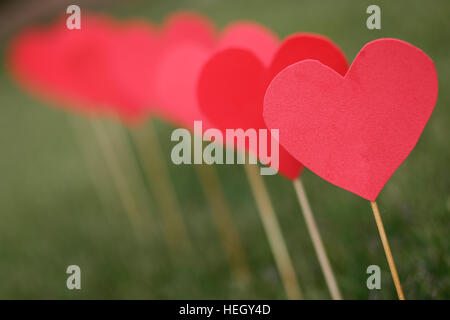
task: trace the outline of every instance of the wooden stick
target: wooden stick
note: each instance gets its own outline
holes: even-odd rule
[[[405,300],[405,298],[401,284],[392,254],[386,234],[384,228],[380,213],[376,201],[370,201],[372,209],[383,246],[388,263],[398,296],[399,300]]]
[[[111,206],[111,202],[115,200],[111,195],[108,189],[109,185],[104,180],[105,176],[100,173],[100,165],[97,164],[95,159],[92,156],[93,153],[89,142],[89,138],[84,127],[81,124],[79,119],[75,119],[73,115],[68,115],[68,121],[74,133],[74,136],[80,148],[84,162],[93,186],[102,208],[105,213],[109,213]]]
[[[125,174],[119,164],[118,159],[107,133],[100,122],[91,119],[91,125],[92,127],[101,150],[104,156],[104,159],[113,179],[116,188],[119,194],[122,204],[134,230],[140,235],[140,229],[142,217],[142,214],[138,208],[135,197],[132,193]]]
[[[321,236],[315,221],[314,216],[310,207],[308,199],[303,185],[299,177],[293,181],[294,187],[296,191],[297,197],[300,204],[307,227],[309,234],[311,239],[323,273],[325,277],[326,282],[331,295],[334,300],[343,300],[335,278],[331,265],[329,261],[322,241]]]
[[[223,190],[221,186],[217,171],[212,165],[194,165],[198,177],[211,211],[213,219],[218,229],[222,244],[226,252],[228,260],[231,266],[232,273],[237,283],[247,284],[251,279],[251,275],[246,254],[239,233],[238,229],[234,221],[227,203],[225,197]]]
[[[245,164],[245,170],[254,196],[258,207],[258,212],[262,221],[273,254],[287,294],[288,299],[297,300],[302,298],[302,296],[300,288],[291,259],[276,216],[263,180],[260,175],[258,166],[256,165]]]
[[[132,130],[133,139],[137,142],[136,148],[143,165],[147,180],[150,186],[155,186],[152,190],[155,196],[163,222],[164,234],[169,245],[175,250],[183,249],[191,251],[193,246],[188,234],[186,225],[183,218],[173,184],[171,183],[170,174],[163,158],[162,153],[157,134],[152,122],[150,121],[147,127]]]

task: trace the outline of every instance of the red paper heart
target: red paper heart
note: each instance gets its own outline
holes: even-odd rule
[[[223,131],[226,129],[241,128],[245,130],[252,128],[257,129],[267,129],[263,117],[263,101],[265,91],[273,75],[292,63],[303,59],[316,57],[326,64],[345,72],[347,65],[344,55],[333,43],[326,38],[309,34],[297,34],[285,40],[278,50],[269,68],[265,67],[263,63],[253,54],[247,50],[237,49],[227,49],[214,55],[203,68],[198,85],[198,96],[200,107],[208,119],[217,127]],[[279,162],[279,172],[291,180],[297,178],[303,166],[289,154],[284,148],[280,147]]]
[[[270,30],[261,25],[252,22],[244,21],[239,21],[231,24],[225,28],[220,38],[217,46],[217,50],[221,50],[229,48],[234,48],[247,49],[256,55],[263,63],[265,66],[269,66],[278,47],[278,37]]]
[[[126,23],[119,23],[109,18],[90,15],[83,16],[82,30],[68,30],[65,25],[65,19],[61,19],[47,28],[35,28],[21,35],[12,50],[13,71],[29,89],[64,106],[91,113],[105,112],[118,114],[128,122],[141,119],[150,112],[157,112],[166,119],[179,125],[191,128],[194,120],[203,120],[205,129],[210,127],[199,109],[196,94],[196,85],[199,73],[204,63],[218,47],[244,46],[253,50],[263,58],[273,54],[276,47],[276,39],[270,31],[256,24],[245,22],[230,25],[221,36],[218,45],[213,24],[206,18],[198,14],[186,12],[181,12],[170,16],[161,31],[156,31],[154,27],[147,22],[134,20]]]
[[[203,121],[203,129],[208,129],[212,126],[200,110],[197,99],[196,88],[200,72],[206,62],[217,49],[231,47],[240,47],[244,46],[262,57],[272,56],[276,48],[276,37],[267,29],[257,24],[249,22],[234,23],[227,27],[218,39],[210,22],[205,18],[196,14],[182,13],[170,18],[166,25],[163,37],[163,49],[155,73],[155,91],[157,96],[159,115],[173,123],[192,129],[194,120]]]
[[[11,70],[21,84],[41,97],[48,98],[60,105],[84,112],[97,113],[120,114],[124,117],[132,117],[141,111],[129,107],[133,100],[122,91],[111,71],[112,58],[109,53],[114,40],[115,24],[107,17],[94,16],[85,14],[81,30],[67,30],[64,19],[60,19],[48,28],[35,27],[24,31],[12,42],[9,58]]]
[[[111,57],[111,65],[112,73],[121,91],[124,91],[128,96],[130,101],[126,107],[130,117],[139,120],[143,120],[146,115],[154,110],[157,103],[155,88],[156,82],[155,72],[161,53],[161,41],[160,36],[155,27],[146,21],[132,20],[132,21],[122,25],[117,28],[109,53]]]
[[[188,11],[184,12],[182,11],[171,15],[167,19],[162,30],[164,41],[163,45],[166,51],[172,45],[176,46],[182,43],[190,43],[201,44],[208,47],[213,48],[216,40],[216,32],[214,24],[206,17],[198,13]]]
[[[280,128],[280,143],[298,160],[318,175],[330,182],[373,202],[385,184],[393,173],[413,149],[431,114],[436,103],[438,87],[437,74],[432,60],[417,48],[405,42],[394,39],[381,39],[368,43],[358,54],[349,70],[344,77],[317,61],[306,61],[295,64],[285,69],[274,78],[267,90],[264,103],[264,118],[269,128]]]
[[[192,128],[194,120],[204,120],[199,110],[195,94],[195,86],[200,69],[209,56],[213,52],[216,40],[215,31],[211,22],[206,18],[197,14],[187,13],[179,13],[169,18],[162,32],[162,44],[161,53],[156,68],[152,71],[156,78],[154,91],[156,94],[157,113],[162,117],[172,123],[188,128]]]

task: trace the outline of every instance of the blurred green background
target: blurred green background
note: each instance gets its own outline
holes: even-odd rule
[[[146,217],[145,232],[137,238],[123,212],[88,122],[80,117],[67,114],[27,95],[12,82],[3,65],[0,75],[0,299],[37,298],[178,299],[182,298],[203,299],[282,299],[286,297],[242,167],[237,165],[217,167],[223,187],[244,244],[253,277],[249,285],[241,285],[232,280],[228,263],[195,171],[191,166],[173,166],[170,160],[170,151],[174,143],[170,142],[171,127],[158,121],[156,127],[195,250],[193,254],[175,255],[168,250],[161,231],[161,218],[156,209],[153,193],[146,194],[152,210]],[[305,31],[320,33],[329,37],[341,47],[350,62],[365,43],[380,37],[395,37],[409,42],[425,51],[435,62],[439,77],[440,91],[437,106],[416,148],[388,182],[378,201],[407,299],[450,299],[450,251],[449,230],[450,193],[449,146],[450,94],[447,88],[450,78],[450,4],[449,0],[421,1],[356,1],[312,0],[304,1],[210,0],[156,1],[103,1],[92,7],[93,1],[79,2],[82,9],[109,13],[120,18],[143,17],[159,23],[169,14],[180,9],[196,10],[207,15],[221,28],[234,20],[247,19],[265,24],[282,38],[294,32]],[[344,299],[396,299],[396,294],[371,210],[367,201],[332,185],[306,170],[302,177]],[[305,299],[328,299],[329,295],[290,181],[280,176],[264,177],[281,224]],[[72,129],[72,120],[81,125],[110,196],[109,206],[105,207],[97,196],[77,139]],[[4,54],[8,38],[25,22],[44,20],[65,12],[65,6],[52,6],[47,12],[16,21],[9,8],[18,1],[1,1],[0,5],[2,29],[1,49]],[[66,267],[72,264],[80,265],[82,272],[82,290],[69,291],[66,287]],[[370,291],[366,286],[366,268],[372,264],[380,265],[382,272],[382,289]],[[371,3],[381,6],[382,30],[366,29],[366,9]]]

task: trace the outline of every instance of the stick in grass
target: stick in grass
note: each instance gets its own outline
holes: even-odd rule
[[[135,198],[132,192],[126,177],[118,161],[117,155],[106,131],[102,124],[94,119],[95,120],[91,120],[91,125],[107,166],[109,170],[123,206],[133,228],[137,234],[140,234],[140,230],[142,218],[142,214],[139,209]]]
[[[99,168],[100,166],[95,163],[96,161],[92,156],[92,152],[88,138],[85,128],[81,125],[80,120],[76,119],[70,114],[68,117],[68,122],[69,122],[80,149],[87,170],[92,182],[94,189],[102,207],[105,212],[109,212],[113,198],[107,189],[107,185],[104,181],[105,177],[100,174]]]
[[[302,299],[301,290],[296,276],[294,267],[283,236],[275,213],[263,180],[259,173],[259,168],[257,165],[245,164],[244,167],[254,196],[258,207],[258,212],[261,218],[279,272],[288,298],[292,300]]]
[[[400,280],[397,271],[390,247],[384,228],[380,213],[376,201],[371,201],[371,206],[375,219],[385,253],[397,293],[399,300],[405,300],[405,298]]]
[[[209,205],[215,223],[218,229],[222,244],[226,252],[228,260],[231,266],[231,269],[237,283],[247,283],[251,280],[251,275],[245,250],[242,243],[236,224],[234,222],[222,189],[217,172],[213,166],[204,164],[206,165],[194,165],[202,188]]]
[[[136,148],[143,165],[144,170],[150,185],[153,186],[152,190],[155,196],[159,210],[162,216],[164,232],[166,239],[172,248],[177,248],[181,246],[188,250],[192,250],[193,246],[188,234],[186,225],[183,218],[173,184],[171,182],[169,172],[162,155],[161,147],[159,143],[157,135],[151,119],[147,126],[142,128],[132,130],[132,136],[137,143]]]
[[[327,256],[326,251],[323,244],[320,233],[317,226],[311,209],[309,203],[305,190],[300,178],[296,178],[293,182],[297,197],[301,207],[308,231],[311,239],[323,273],[329,290],[332,298],[335,300],[341,300],[342,298],[341,294],[339,289],[330,263]]]
[[[168,232],[174,235],[176,241],[185,241],[178,238],[183,234],[187,234],[174,186],[171,182],[170,175],[168,169],[162,156],[162,151],[154,124],[151,120],[147,126],[133,130],[133,135],[137,143],[137,147],[139,155],[143,162],[143,166],[147,176],[148,180],[154,180],[157,186],[154,190],[161,211],[167,213],[166,224]],[[219,231],[219,235],[228,257],[234,277],[238,283],[246,283],[251,280],[250,273],[246,255],[237,228],[234,223],[221,188],[217,174],[212,167],[201,166],[195,165],[197,175],[210,207],[214,221]]]

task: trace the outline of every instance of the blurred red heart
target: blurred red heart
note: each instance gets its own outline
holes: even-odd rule
[[[202,120],[204,130],[212,126],[202,113],[199,107],[196,92],[196,87],[201,69],[214,52],[220,48],[233,47],[246,47],[256,54],[266,57],[273,55],[277,47],[276,38],[269,30],[257,24],[249,22],[234,23],[227,27],[220,36],[215,35],[215,31],[211,22],[198,14],[182,13],[170,18],[163,32],[163,44],[162,53],[155,74],[155,91],[158,97],[158,109],[161,116],[171,122],[191,129],[195,120]]]
[[[95,113],[120,114],[124,117],[133,117],[137,111],[128,106],[133,105],[131,97],[126,95],[121,89],[112,70],[113,59],[109,53],[114,40],[115,23],[107,17],[84,14],[82,28],[78,30],[67,30],[64,19],[60,19],[48,27],[33,27],[22,32],[12,43],[9,54],[10,69],[22,85],[42,97],[51,99],[59,105],[84,112]]]
[[[228,49],[217,53],[207,62],[201,73],[198,84],[198,96],[200,107],[206,116],[215,126],[223,131],[227,129],[240,128],[246,130],[252,128],[257,130],[267,128],[263,118],[263,100],[266,89],[271,79],[285,67],[295,62],[305,59],[319,59],[324,63],[344,74],[348,66],[345,57],[338,47],[329,40],[320,36],[309,34],[298,34],[288,38],[281,44],[272,61],[270,67],[264,66],[263,62],[250,51],[241,49]],[[297,178],[303,166],[289,154],[284,148],[280,147],[279,162],[279,172],[291,180]]]
[[[199,70],[214,49],[216,41],[216,32],[213,25],[207,18],[197,14],[185,12],[176,14],[170,17],[163,28],[161,38],[161,51],[157,65],[153,71],[155,79],[154,86],[157,107],[156,111],[161,117],[176,125],[192,128],[194,120],[204,120],[197,105],[195,93],[195,86]]]
[[[306,61],[297,63],[285,69],[274,78],[267,90],[264,103],[264,118],[269,128],[280,128],[280,143],[300,162],[327,181],[369,200],[374,201],[385,184],[397,168],[406,158],[417,142],[435,106],[438,88],[437,74],[432,60],[417,48],[405,42],[394,39],[381,39],[368,43],[358,54],[348,72],[343,76],[330,68],[316,61]]]
[[[263,58],[271,56],[276,48],[276,37],[269,31],[261,26],[247,22],[236,23],[229,26],[219,38],[211,21],[197,13],[181,12],[169,17],[161,30],[157,30],[148,22],[136,20],[124,23],[119,23],[111,18],[86,14],[84,16],[81,30],[67,30],[63,17],[47,28],[34,27],[22,33],[13,44],[10,57],[13,72],[22,84],[39,95],[51,100],[64,107],[90,113],[100,113],[117,114],[127,122],[141,120],[150,113],[157,113],[173,123],[191,128],[194,120],[203,120],[205,129],[209,125],[199,109],[196,94],[196,85],[199,73],[204,63],[218,47],[241,46],[251,49]]]
[[[227,26],[223,31],[221,35],[216,48],[218,51],[230,48],[237,48],[249,50],[253,53],[262,61],[265,66],[269,65],[279,45],[278,37],[270,30],[256,23],[245,21],[238,21]]]
[[[157,79],[155,76],[155,72],[161,53],[161,38],[156,27],[146,21],[132,20],[118,26],[114,36],[109,53],[111,57],[111,70],[117,84],[120,88],[129,98],[128,106],[124,106],[125,111],[132,120],[143,120],[145,116],[154,111],[157,103],[156,97],[155,86]]]

